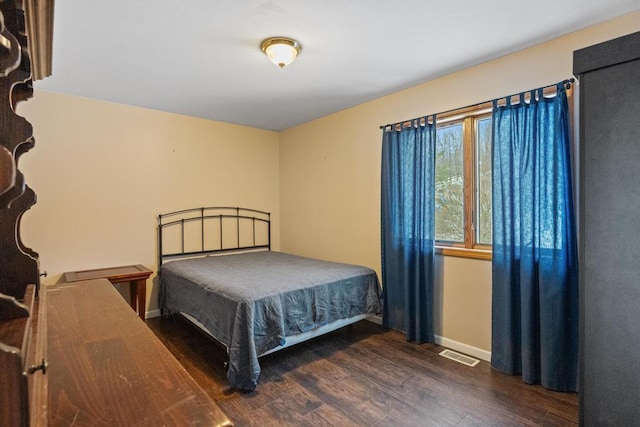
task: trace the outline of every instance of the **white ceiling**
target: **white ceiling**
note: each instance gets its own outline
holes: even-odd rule
[[[53,75],[34,84],[37,89],[81,96],[271,130],[282,130],[364,102],[632,11],[640,9],[640,0],[396,0],[62,0],[55,4]],[[271,36],[288,36],[298,39],[304,48],[293,65],[280,69],[270,63],[259,47],[261,40]]]

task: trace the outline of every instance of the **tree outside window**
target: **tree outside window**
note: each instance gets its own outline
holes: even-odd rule
[[[491,206],[491,136],[492,121],[491,115],[485,111],[476,110],[447,119],[446,117],[438,124],[436,144],[436,192],[435,196],[436,212],[435,224],[437,245],[442,253],[454,255],[463,253],[470,257],[470,251],[478,250],[483,258],[490,257],[492,229]],[[459,253],[451,252],[456,249],[465,251]]]

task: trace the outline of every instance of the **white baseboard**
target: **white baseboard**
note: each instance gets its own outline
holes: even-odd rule
[[[490,362],[491,360],[491,352],[463,343],[437,335],[434,335],[435,343],[453,350]],[[379,325],[382,325],[382,317],[378,315],[374,315],[367,318],[366,320]]]
[[[436,335],[434,336],[436,344],[441,345],[448,348],[480,359],[486,361],[491,362],[491,352],[476,347],[443,337]]]
[[[366,320],[381,326],[382,324],[382,317],[378,315],[372,315],[365,319]]]
[[[148,319],[161,316],[161,313],[159,309],[154,309],[156,310],[151,310],[146,312],[145,315],[146,316],[145,319]]]

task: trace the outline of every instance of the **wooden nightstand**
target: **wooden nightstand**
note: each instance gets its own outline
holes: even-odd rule
[[[141,319],[145,321],[146,309],[146,281],[153,272],[142,265],[131,265],[125,266],[68,272],[64,273],[65,282],[72,282],[97,279],[102,278],[108,279],[112,284],[121,283],[130,283],[130,305],[138,314]]]

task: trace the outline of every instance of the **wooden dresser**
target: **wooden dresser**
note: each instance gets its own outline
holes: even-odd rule
[[[231,426],[231,422],[130,307],[106,278],[54,285],[44,288],[47,297],[48,397],[47,402],[48,424],[52,426],[83,425],[121,425],[144,426],[174,425]]]
[[[36,298],[34,284],[26,288],[24,298],[20,301],[0,295],[0,426],[45,425],[47,420],[46,407],[46,397],[47,383],[45,355],[46,351],[46,322],[40,322],[45,305],[37,305],[44,302],[44,298]]]

